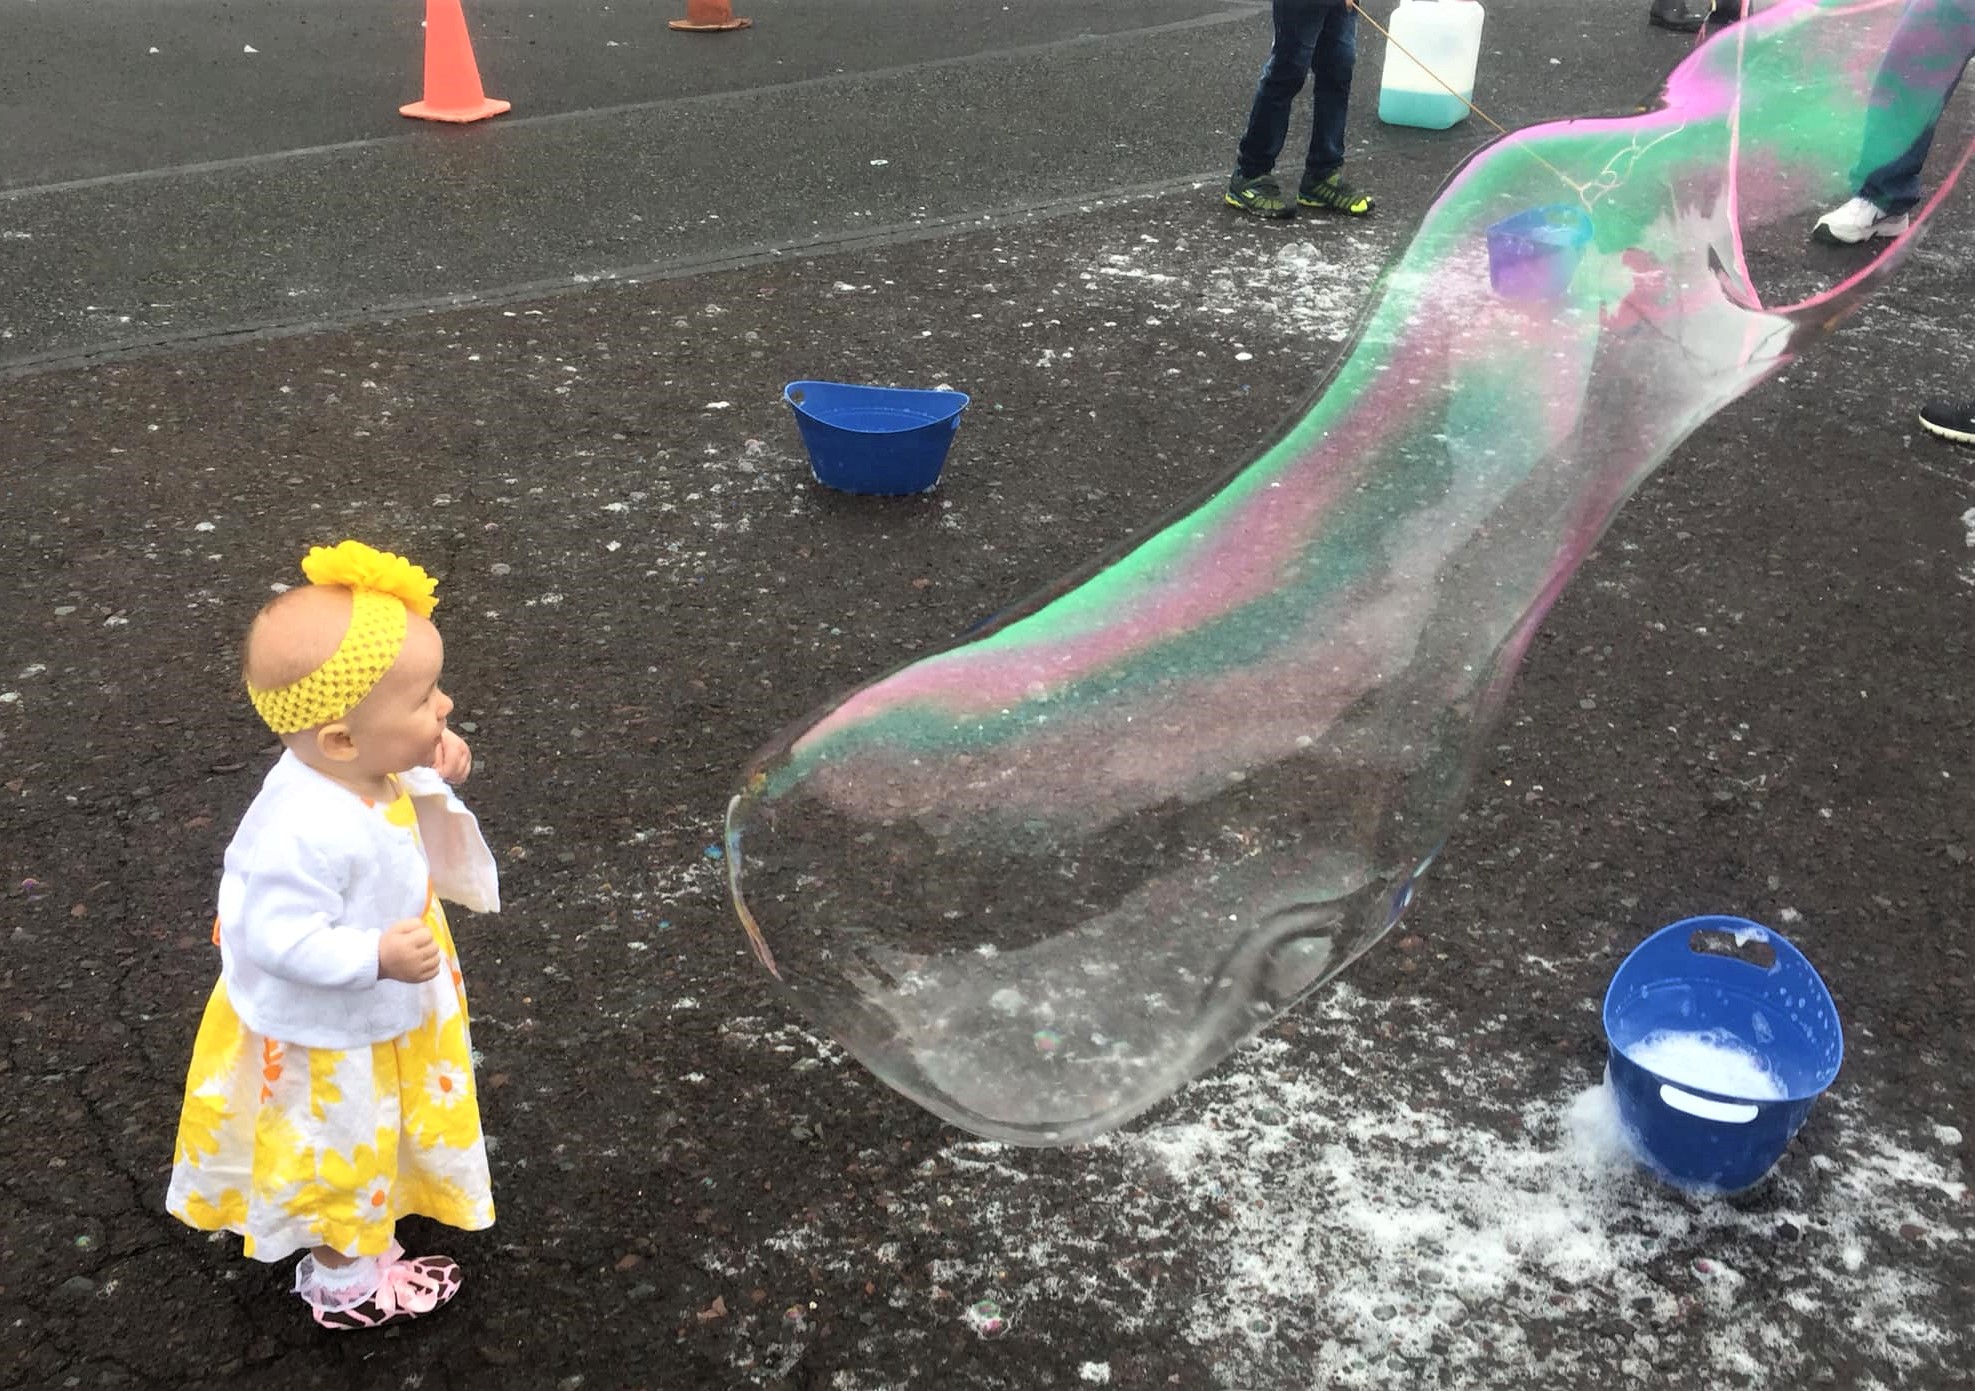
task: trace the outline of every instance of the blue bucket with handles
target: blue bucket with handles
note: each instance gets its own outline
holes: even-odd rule
[[[1844,1050],[1840,1022],[1830,992],[1808,960],[1779,933],[1739,917],[1711,916],[1686,919],[1658,931],[1634,949],[1614,974],[1603,1004],[1609,1078],[1628,1139],[1643,1162],[1667,1182],[1692,1191],[1733,1192],[1753,1186],[1769,1172],[1839,1071]],[[1768,1096],[1744,1096],[1656,1072],[1630,1055],[1668,1036],[1695,1036],[1747,1055],[1774,1083]],[[1773,957],[1766,965],[1746,958],[1750,946]]]
[[[937,484],[969,395],[956,391],[881,387],[805,380],[788,383],[784,391],[818,482],[849,493],[890,496],[925,492]]]

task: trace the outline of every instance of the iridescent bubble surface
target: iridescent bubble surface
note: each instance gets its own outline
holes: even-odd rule
[[[1964,5],[1915,0],[1936,14],[1887,53],[1902,6],[1885,0],[1790,0],[1722,32],[1679,66],[1657,111],[1536,126],[1492,143],[1452,177],[1374,297],[1345,356],[1280,439],[1182,515],[957,642],[852,693],[760,752],[729,809],[727,855],[735,904],[757,955],[794,1003],[890,1085],[952,1122],[993,1139],[1065,1144],[1113,1128],[1171,1093],[1377,941],[1404,912],[1455,815],[1521,656],[1543,614],[1633,490],[1698,425],[1830,330],[1900,263],[1904,241],[1808,301],[1766,305],[1745,252],[1755,238],[1802,258],[1813,219],[1851,195],[1858,166],[1905,149],[1933,116],[1969,39]],[[1943,192],[1967,151],[1936,148],[1933,170]]]
[[[981,1339],[996,1339],[1007,1331],[1008,1321],[997,1301],[985,1298],[970,1306],[965,1316],[965,1321]]]

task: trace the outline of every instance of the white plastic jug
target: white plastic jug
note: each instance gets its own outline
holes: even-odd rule
[[[1434,129],[1450,128],[1468,116],[1467,100],[1472,98],[1485,13],[1478,0],[1401,0],[1387,28],[1393,42],[1387,45],[1377,114],[1385,123]]]

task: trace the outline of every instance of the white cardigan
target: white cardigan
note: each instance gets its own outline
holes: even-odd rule
[[[476,911],[499,911],[498,871],[474,817],[432,768],[419,768],[399,776],[417,812],[417,832],[391,825],[378,808],[285,753],[271,769],[227,849],[217,905],[223,979],[229,1001],[247,1027],[271,1039],[313,1048],[344,1049],[382,1042],[411,1031],[423,1019],[422,986],[378,978],[378,941],[394,921],[422,916],[428,890]]]

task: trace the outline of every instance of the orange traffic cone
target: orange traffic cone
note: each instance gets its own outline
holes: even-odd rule
[[[510,111],[511,102],[486,97],[478,72],[460,0],[427,0],[424,100],[401,106],[402,116],[465,124]]]
[[[669,27],[675,30],[695,32],[714,32],[740,29],[752,26],[750,19],[734,17],[730,0],[687,0],[687,15],[685,19],[668,21]]]

